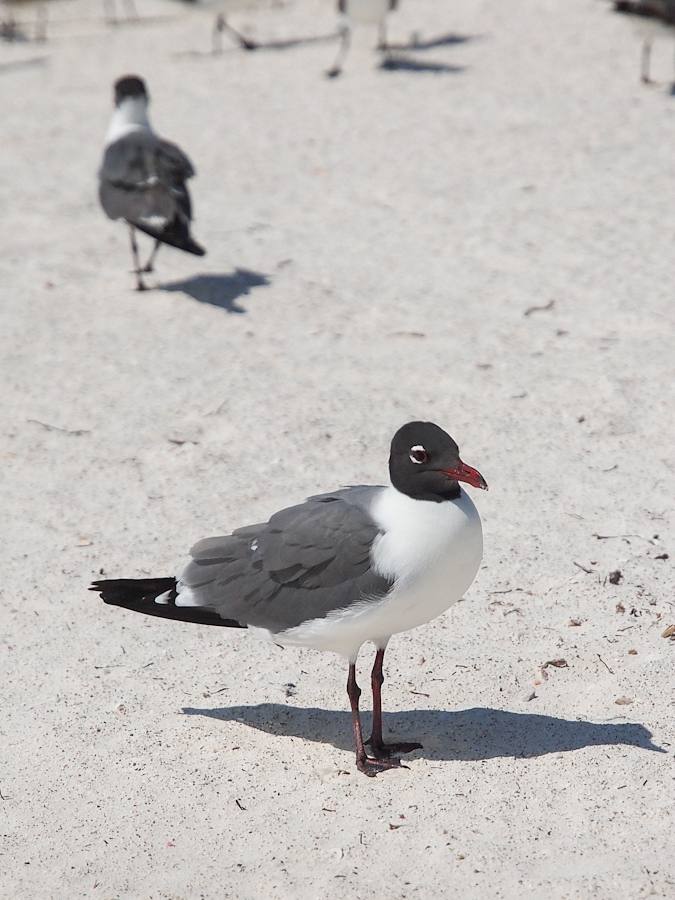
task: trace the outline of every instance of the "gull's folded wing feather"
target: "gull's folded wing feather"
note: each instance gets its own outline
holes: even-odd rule
[[[372,570],[370,547],[380,531],[368,512],[369,501],[380,488],[354,488],[311,498],[303,504],[277,512],[268,523],[242,528],[230,535],[202,540],[191,551],[192,559],[180,578],[178,604],[181,590],[189,595],[189,605],[209,607],[223,617],[278,633],[314,618],[324,618],[332,613],[368,599],[385,595],[391,587],[391,581]]]

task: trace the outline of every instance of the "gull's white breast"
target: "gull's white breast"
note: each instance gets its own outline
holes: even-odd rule
[[[356,22],[362,23],[375,24],[381,22],[386,16],[389,10],[389,0],[348,0],[347,9],[347,14],[349,18]]]
[[[651,17],[631,16],[630,21],[634,31],[641,39],[650,41],[670,38],[671,39],[675,38],[675,25],[667,23],[661,20]]]
[[[457,500],[438,503],[414,500],[390,486],[379,494],[370,512],[382,530],[371,548],[372,567],[379,573],[393,580],[394,584],[388,595],[378,602],[365,599],[362,603],[337,611],[322,619],[312,620],[273,638],[281,644],[295,644],[333,651],[354,660],[361,645],[370,640],[383,647],[391,635],[428,622],[460,600],[475,578],[482,558],[483,541],[480,517],[470,497],[462,490]]]

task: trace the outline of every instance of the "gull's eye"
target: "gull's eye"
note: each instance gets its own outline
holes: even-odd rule
[[[429,457],[427,452],[424,447],[420,445],[415,445],[410,450],[409,457],[412,462],[416,464],[422,464],[427,462]]]

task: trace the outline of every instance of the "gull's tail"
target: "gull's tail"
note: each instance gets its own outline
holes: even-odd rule
[[[89,589],[98,593],[105,603],[153,616],[200,624],[242,628],[247,627],[233,620],[223,618],[212,609],[206,607],[186,606],[177,605],[176,600],[178,595],[176,578],[171,577],[163,578],[129,579],[113,579],[94,581]]]

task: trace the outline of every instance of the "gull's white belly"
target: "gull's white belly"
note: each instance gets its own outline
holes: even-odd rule
[[[348,17],[354,21],[360,23],[375,24],[381,22],[385,17],[389,9],[389,0],[348,0],[347,13]]]
[[[277,643],[306,646],[336,652],[354,660],[361,645],[368,640],[384,647],[390,636],[428,622],[460,600],[475,578],[482,558],[482,529],[479,515],[469,496],[463,491],[457,501],[441,503],[415,501],[389,487],[372,510],[375,519],[383,525],[384,532],[374,543],[371,553],[374,570],[395,580],[394,586],[386,598],[379,601],[363,600],[360,604],[332,613],[325,618],[312,620],[273,637]]]
[[[648,17],[636,16],[632,16],[630,20],[634,31],[642,40],[675,39],[675,25],[666,23],[658,19]]]

